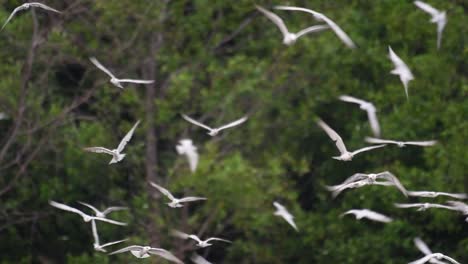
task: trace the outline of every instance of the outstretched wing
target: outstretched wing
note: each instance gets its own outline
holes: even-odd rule
[[[439,14],[441,12],[428,4],[421,1],[414,1],[414,4],[419,8],[424,11],[428,13],[432,16],[435,16]]]
[[[207,238],[206,242],[213,241],[220,241],[228,243],[232,243],[232,241],[220,238],[213,237],[208,239]]]
[[[408,196],[408,192],[405,187],[404,187],[396,176],[391,173],[387,171],[380,173],[376,176],[379,178],[382,178],[387,180],[394,184],[405,196]]]
[[[158,189],[160,192],[171,200],[174,200],[175,198],[168,190],[164,188],[153,182],[149,182],[151,185],[152,186]]]
[[[29,5],[33,7],[37,7],[50,11],[58,13],[61,13],[61,11],[59,11],[44,4],[36,2],[32,2],[34,3],[29,3]]]
[[[132,79],[119,79],[118,81],[122,83],[130,83],[145,84],[149,84],[154,83],[154,80],[148,80]]]
[[[86,147],[88,148],[84,148],[82,149],[88,152],[101,153],[103,153],[108,154],[113,156],[115,153],[108,149],[103,147]]]
[[[370,210],[366,210],[363,212],[365,216],[366,217],[371,220],[387,223],[392,222],[393,220],[393,219],[389,217],[379,213]]]
[[[398,142],[393,140],[389,140],[377,138],[371,137],[365,137],[365,141],[368,143],[375,144],[398,144]]]
[[[415,245],[420,251],[426,255],[428,255],[432,254],[432,252],[429,248],[426,243],[423,242],[421,238],[417,237],[413,239],[415,240],[414,241]]]
[[[95,242],[93,242],[97,245],[100,245],[99,238],[97,231],[97,229],[96,225],[95,220],[92,220],[91,223],[92,227],[92,231],[94,239]]]
[[[77,209],[64,204],[59,203],[54,201],[49,201],[49,203],[50,205],[59,209],[71,212],[76,213],[83,217],[87,215]]]
[[[380,136],[380,126],[378,120],[377,115],[375,110],[368,109],[367,111],[368,117],[369,122],[374,136]]]
[[[243,117],[235,121],[220,127],[217,129],[220,131],[224,129],[225,129],[239,125],[247,120],[249,118],[246,116]]]
[[[300,11],[309,13],[313,15],[316,19],[321,20],[328,24],[330,27],[342,42],[350,48],[356,48],[356,46],[349,36],[333,21],[327,17],[323,14],[310,9],[303,8],[299,7],[285,6],[276,6],[273,8],[280,10]]]
[[[433,140],[429,141],[407,141],[403,143],[407,145],[426,146],[432,146],[436,144],[437,142],[436,140]]]
[[[437,192],[438,195],[448,196],[453,198],[460,199],[467,199],[468,197],[468,195],[464,193],[451,193],[441,192]]]
[[[24,4],[20,6],[15,8],[13,11],[4,23],[0,31],[3,30],[3,29],[9,22],[14,16],[16,13],[20,11],[25,9],[26,7],[24,6],[28,4]]]
[[[106,218],[98,217],[92,217],[92,219],[101,221],[117,225],[124,226],[129,225],[126,223],[117,221]]]
[[[119,144],[117,150],[119,153],[122,152],[126,145],[131,139],[137,126],[139,125],[140,121],[141,120],[138,120],[131,129],[124,137]]]
[[[129,246],[113,252],[108,254],[111,255],[112,255],[121,253],[129,251],[140,250],[144,249],[143,248],[142,246],[134,245],[130,246]]]
[[[101,248],[107,247],[112,245],[124,242],[128,240],[129,239],[122,239],[124,240],[120,240],[111,242],[101,245]]]
[[[381,144],[383,145],[378,145],[366,147],[353,151],[352,154],[355,155],[362,152],[368,151],[373,149],[380,148],[386,146],[386,144]]]
[[[407,208],[420,207],[424,205],[421,203],[405,204],[398,203],[394,203],[395,207],[400,208]]]
[[[89,58],[92,63],[102,71],[112,78],[117,78],[106,68],[94,57],[91,57]]]
[[[335,143],[337,147],[341,154],[347,153],[348,152],[341,137],[331,128],[324,122],[323,121],[319,119],[317,122],[317,123],[327,134]]]
[[[284,36],[285,36],[290,33],[289,32],[283,20],[277,15],[272,12],[267,10],[264,8],[260,6],[256,5],[257,10],[258,10],[261,12],[278,27],[283,35]]]
[[[175,263],[182,264],[184,263],[170,252],[166,250],[159,248],[152,248],[147,252],[153,255],[157,255],[167,260],[174,262]]]
[[[122,207],[114,206],[115,207],[110,207],[106,209],[102,212],[105,216],[106,215],[112,212],[117,211],[123,210],[127,210],[130,208],[126,207]]]
[[[171,235],[182,239],[186,239],[190,237],[190,235],[180,231],[173,229],[175,230],[171,230]]]
[[[96,214],[96,215],[100,213],[101,213],[98,209],[91,205],[90,204],[79,201],[77,202],[93,210]]]
[[[331,28],[327,25],[315,25],[302,30],[296,33],[297,38],[298,38],[306,34],[315,32],[319,32]]]
[[[358,181],[363,180],[368,178],[368,175],[366,174],[361,173],[357,173],[347,178],[344,182],[337,186],[347,185],[345,184],[347,184]],[[332,190],[335,189],[337,188],[332,188],[335,186],[330,186]]]
[[[342,95],[340,96],[339,97],[339,98],[341,101],[353,103],[361,105],[364,104],[369,103],[365,101],[352,96],[346,95]]]
[[[185,202],[189,202],[201,200],[207,200],[207,198],[201,197],[186,197],[179,199],[179,201],[180,203]]]
[[[435,255],[433,254],[429,254],[431,255],[427,255],[424,257],[412,262],[407,263],[409,264],[423,264],[427,262],[432,259]]]
[[[193,124],[201,127],[211,131],[212,129],[212,128],[201,123],[195,120],[184,114],[182,114],[182,117],[187,121]]]

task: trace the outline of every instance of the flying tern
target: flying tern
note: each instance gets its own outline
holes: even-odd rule
[[[132,255],[133,255],[138,258],[147,258],[151,256],[149,255],[156,255],[161,257],[172,262],[180,264],[184,263],[176,257],[170,252],[164,249],[160,248],[153,248],[149,246],[146,246],[132,245],[113,252],[108,255],[112,255],[126,252],[130,251]]]
[[[426,147],[435,145],[437,142],[436,140],[422,141],[399,141],[383,139],[376,138],[370,137],[366,137],[365,140],[366,142],[374,144],[394,144],[398,146],[399,147],[405,147],[406,145],[410,145]]]
[[[406,64],[392,49],[389,45],[388,47],[389,51],[389,57],[391,60],[395,67],[390,73],[395,75],[399,75],[401,81],[404,87],[407,99],[409,99],[408,92],[408,85],[409,81],[414,80],[414,77],[408,66]]]
[[[184,206],[180,203],[191,202],[201,200],[205,200],[208,198],[200,197],[189,197],[179,198],[181,199],[176,198],[166,189],[160,186],[153,182],[149,182],[151,185],[152,186],[159,190],[162,194],[169,198],[171,201],[171,202],[166,204],[169,204],[167,205],[173,208],[183,207]]]
[[[93,206],[87,203],[81,202],[77,202],[91,209],[95,212],[95,216],[97,217],[106,218],[106,215],[112,212],[122,210],[128,210],[128,207],[119,207],[115,206],[113,207],[109,207],[102,211],[99,210]]]
[[[379,213],[372,211],[368,209],[351,209],[353,210],[349,210],[341,215],[341,217],[348,214],[354,214],[357,220],[358,219],[359,220],[363,218],[367,218],[371,220],[386,223],[393,221],[391,218]]]
[[[442,33],[446,25],[447,21],[446,13],[447,12],[436,9],[428,4],[421,1],[414,1],[414,4],[419,8],[432,16],[430,22],[438,24],[437,25],[437,49],[440,49],[442,37]]]
[[[367,112],[369,122],[374,135],[375,136],[380,136],[380,128],[376,113],[376,109],[374,105],[371,103],[351,96],[345,95],[343,95],[338,98],[343,101],[352,103],[359,104],[360,108],[361,109]]]
[[[427,262],[429,262],[434,259],[436,260],[440,260],[444,259],[454,264],[461,264],[454,259],[441,253],[433,253],[428,255],[427,255],[424,257],[415,261],[410,262],[407,264],[423,264]]]
[[[298,231],[298,229],[294,221],[294,216],[291,214],[289,212],[284,206],[277,202],[273,202],[273,204],[276,208],[276,210],[274,213],[274,215],[281,217],[288,223],[297,231]]]
[[[214,136],[216,135],[222,130],[233,127],[239,125],[247,120],[249,118],[246,116],[242,117],[242,118],[230,123],[225,125],[218,128],[212,128],[197,121],[184,114],[182,114],[182,117],[187,121],[195,125],[199,126],[208,130],[210,132],[208,133],[210,136]]]
[[[1,29],[0,30],[1,31],[15,15],[16,13],[20,11],[29,9],[31,7],[41,8],[45,10],[51,11],[57,13],[61,13],[61,11],[59,11],[44,4],[36,2],[32,2],[30,3],[26,3],[19,6],[14,9],[13,11],[4,23]]]
[[[180,231],[174,230],[172,230],[171,234],[174,236],[184,239],[188,239],[189,238],[194,240],[198,243],[196,245],[199,247],[203,248],[213,245],[207,242],[214,241],[220,241],[228,243],[232,243],[233,242],[225,239],[213,237],[210,238],[205,240],[202,240],[197,236],[193,234],[187,234]]]
[[[197,148],[193,145],[193,143],[191,139],[183,139],[179,141],[179,145],[176,146],[176,151],[177,151],[179,155],[185,155],[187,158],[189,163],[190,169],[193,173],[196,170],[199,158],[199,156],[197,152]]]
[[[93,236],[94,238],[94,243],[93,245],[95,250],[97,251],[104,252],[108,252],[103,248],[116,244],[121,243],[128,240],[129,239],[125,239],[117,241],[110,242],[105,244],[101,245],[99,241],[99,238],[96,225],[95,220],[91,220]]]
[[[115,221],[110,219],[92,216],[88,215],[77,209],[64,204],[59,203],[54,201],[49,201],[50,205],[59,209],[75,213],[81,216],[85,222],[89,222],[92,220],[97,220],[117,225],[121,225],[123,226],[127,225],[126,223]]]

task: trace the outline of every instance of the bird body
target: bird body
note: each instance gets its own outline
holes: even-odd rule
[[[197,154],[197,149],[193,144],[192,140],[190,139],[183,139],[179,141],[179,145],[176,146],[176,149],[179,155],[185,155],[187,158],[189,163],[190,169],[193,173],[195,171],[198,163],[199,157],[198,152]]]

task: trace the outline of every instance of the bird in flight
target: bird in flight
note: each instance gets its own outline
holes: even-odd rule
[[[358,219],[359,220],[363,218],[367,218],[371,220],[386,223],[393,221],[391,218],[379,213],[372,211],[368,209],[351,209],[353,210],[349,210],[341,215],[341,217],[348,214],[354,214],[357,220]]]
[[[372,144],[394,144],[398,146],[399,147],[404,147],[407,145],[412,145],[426,147],[435,145],[437,142],[436,140],[422,141],[399,141],[383,139],[370,137],[365,137],[365,141]]]
[[[193,173],[196,170],[199,158],[199,156],[197,152],[197,148],[193,145],[193,143],[191,139],[183,139],[179,141],[179,145],[176,146],[176,151],[177,151],[179,155],[185,155],[187,158],[189,163],[190,169]]]
[[[441,253],[433,253],[428,255],[427,255],[424,257],[415,261],[410,262],[407,264],[423,264],[427,262],[433,263],[435,263],[430,261],[432,260],[440,260],[444,259],[454,264],[461,264],[454,259]],[[440,263],[442,262],[437,262]]]
[[[170,252],[161,248],[153,248],[149,246],[146,246],[132,245],[113,252],[108,255],[112,255],[126,252],[130,251],[132,255],[133,255],[138,258],[147,258],[151,256],[149,255],[156,255],[161,257],[172,262],[180,264],[184,264],[181,260],[176,257]]]
[[[245,122],[248,118],[249,117],[245,116],[237,120],[225,125],[218,128],[212,128],[197,121],[184,114],[182,114],[182,117],[187,121],[195,125],[199,126],[208,130],[209,132],[208,134],[211,136],[215,136],[222,130],[236,126],[241,124]]]
[[[374,105],[371,103],[351,96],[345,95],[343,95],[338,98],[342,101],[358,104],[359,104],[360,108],[361,109],[367,112],[369,122],[374,135],[374,136],[379,137],[380,135],[380,128],[376,113],[376,109]]]
[[[456,210],[460,212],[461,214],[466,215],[468,216],[468,204],[462,203],[464,202],[456,201],[448,201],[447,203],[451,205]],[[468,222],[468,217],[464,220],[467,222]]]
[[[15,15],[16,13],[20,11],[29,9],[31,7],[41,8],[45,10],[51,11],[57,13],[61,13],[61,11],[59,11],[44,4],[36,2],[32,2],[30,3],[26,3],[15,8],[13,11],[4,23],[0,31],[4,28]]]
[[[122,210],[128,210],[128,207],[109,207],[102,211],[99,210],[93,206],[87,203],[81,202],[77,202],[89,208],[95,212],[95,216],[97,217],[106,218],[106,215],[112,212]]]
[[[438,24],[437,25],[437,49],[440,49],[442,37],[442,33],[446,25],[447,21],[446,13],[445,11],[441,11],[435,8],[428,4],[421,1],[414,1],[414,4],[420,9],[424,11],[432,16],[430,22]]]
[[[280,10],[299,11],[306,12],[313,15],[316,20],[322,21],[326,23],[334,32],[337,36],[344,44],[350,48],[356,48],[356,46],[349,36],[333,21],[323,14],[313,10],[299,7],[287,6],[275,6],[274,9]]]
[[[272,12],[267,10],[264,8],[260,6],[256,5],[257,10],[261,12],[278,27],[283,35],[283,44],[288,45],[288,46],[294,44],[298,38],[304,35],[309,33],[322,31],[326,29],[329,29],[329,26],[325,25],[317,25],[309,27],[300,31],[296,33],[293,33],[289,32],[284,22],[279,16]]]
[[[124,149],[127,144],[131,139],[136,128],[139,125],[140,121],[138,120],[131,129],[124,137],[119,144],[117,148],[112,150],[102,147],[90,147],[84,148],[85,151],[97,153],[103,153],[111,155],[113,157],[109,163],[110,164],[116,163],[121,161],[126,155],[121,153]]]
[[[149,80],[129,79],[119,79],[99,62],[95,57],[91,57],[90,60],[93,64],[110,77],[111,77],[110,82],[114,85],[122,89],[124,89],[124,88],[121,83],[128,83],[145,84],[149,84],[154,83],[154,80]]]
[[[123,226],[127,225],[126,223],[115,221],[110,219],[92,216],[88,215],[77,209],[64,204],[59,203],[54,201],[49,201],[50,205],[59,209],[75,213],[81,216],[85,222],[89,222],[92,220],[97,220],[117,225],[121,225]]]
[[[294,216],[288,212],[288,211],[284,206],[277,202],[273,202],[273,204],[276,208],[277,209],[274,213],[274,215],[281,217],[287,221],[297,232],[298,230],[298,229],[294,221]]]
[[[125,239],[117,241],[110,242],[105,244],[101,245],[99,241],[99,237],[97,231],[95,220],[92,220],[91,222],[92,226],[92,230],[94,239],[94,243],[93,245],[95,250],[97,251],[104,252],[108,252],[103,248],[116,244],[121,243],[128,240],[129,239]]]
[[[423,253],[427,256],[433,254],[433,253],[429,248],[426,243],[423,242],[421,238],[417,237],[414,239],[415,246]],[[428,261],[429,263],[438,264],[446,264],[446,262],[444,262],[440,261],[435,258],[433,258]]]
[[[389,57],[394,65],[395,67],[390,73],[395,75],[399,75],[401,81],[404,87],[406,96],[409,101],[408,90],[408,85],[409,81],[414,80],[414,77],[412,73],[409,68],[401,58],[397,55],[395,53],[390,46],[388,46],[389,52]]]
[[[187,234],[177,230],[172,230],[171,234],[182,239],[187,239],[189,238],[194,240],[198,243],[196,245],[199,247],[203,248],[213,245],[207,242],[214,241],[220,241],[228,243],[232,243],[233,242],[225,239],[224,239],[213,237],[210,238],[205,240],[201,240],[197,235],[191,234]]]
[[[200,197],[189,197],[179,198],[181,199],[176,198],[166,189],[160,186],[153,182],[149,182],[151,186],[155,187],[157,189],[164,195],[170,199],[172,201],[171,202],[166,204],[169,204],[167,205],[173,208],[183,207],[184,206],[180,203],[191,202],[201,200],[205,200],[208,198]]]
[[[446,196],[458,199],[464,199],[468,198],[467,194],[463,193],[451,193],[443,192],[425,191],[408,191],[408,195],[411,196],[421,197],[432,198],[440,196]]]
[[[335,143],[337,147],[341,154],[342,155],[338,156],[331,157],[337,160],[346,161],[351,161],[354,156],[359,153],[367,151],[378,148],[384,147],[385,145],[381,145],[366,147],[350,152],[347,150],[342,139],[333,129],[329,127],[326,123],[319,119],[317,123],[327,134]]]

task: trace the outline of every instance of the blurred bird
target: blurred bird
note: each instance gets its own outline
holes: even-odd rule
[[[444,259],[449,261],[454,264],[461,264],[452,258],[440,253],[433,253],[431,254],[426,256],[422,258],[412,262],[407,263],[410,264],[423,264],[433,259],[438,260]]]
[[[164,195],[170,199],[172,201],[171,202],[166,204],[169,204],[167,205],[173,208],[183,207],[184,206],[180,203],[188,202],[191,202],[201,200],[205,200],[208,198],[200,197],[189,197],[179,198],[181,199],[176,198],[166,189],[160,186],[153,182],[149,182],[151,186],[155,187],[157,189]]]
[[[433,254],[433,253],[425,243],[418,237],[417,236],[414,240],[415,246],[423,253],[427,256]],[[446,264],[446,262],[440,261],[435,258],[431,258],[428,262],[430,263],[437,264]]]
[[[123,226],[128,225],[125,223],[116,221],[105,218],[91,216],[84,213],[77,209],[64,204],[58,203],[54,201],[49,201],[50,205],[59,209],[75,213],[81,216],[85,222],[89,222],[92,220],[97,220],[117,225],[121,225]]]
[[[404,87],[406,96],[409,101],[408,90],[408,85],[409,81],[414,80],[414,77],[408,66],[405,63],[399,56],[397,56],[390,46],[388,46],[389,52],[389,57],[394,65],[395,67],[390,73],[395,75],[399,75],[401,81]]]
[[[380,145],[376,146],[366,147],[350,152],[347,150],[341,137],[331,128],[325,123],[321,120],[318,120],[317,123],[327,134],[335,143],[337,147],[341,154],[340,156],[331,157],[337,160],[347,161],[351,161],[354,156],[359,153],[367,151],[378,148],[384,147],[386,145]]]
[[[442,33],[446,25],[447,21],[446,13],[447,12],[436,9],[428,4],[421,1],[414,1],[414,4],[419,8],[432,16],[430,22],[438,24],[437,25],[437,49],[440,49],[442,36]]]
[[[456,210],[456,208],[452,206],[448,206],[439,204],[427,203],[409,203],[407,204],[395,203],[395,206],[399,208],[418,208],[417,211],[424,211],[430,208],[438,208],[452,210]]]
[[[175,263],[183,264],[183,262],[172,254],[172,253],[166,250],[159,248],[154,248],[147,246],[131,245],[133,246],[126,247],[108,254],[111,255],[127,252],[130,251],[132,255],[133,255],[138,258],[147,258],[151,256],[149,255],[156,255]]]
[[[59,11],[41,3],[36,2],[32,2],[30,3],[25,3],[15,8],[13,11],[4,23],[1,29],[0,30],[1,31],[15,15],[16,13],[20,11],[29,9],[30,7],[34,7],[41,8],[45,10],[52,11],[52,12],[61,13],[61,11]]]
[[[179,141],[179,145],[176,146],[176,149],[179,155],[185,155],[187,158],[189,163],[190,169],[193,173],[196,170],[199,158],[199,156],[197,152],[197,148],[193,145],[193,143],[191,139],[183,139]]]
[[[398,146],[399,147],[404,147],[407,145],[412,145],[426,147],[435,145],[437,142],[436,140],[424,141],[399,141],[383,139],[375,138],[371,137],[367,137],[366,136],[365,141],[372,144],[394,144]]]
[[[106,215],[112,212],[122,210],[128,210],[128,207],[109,207],[102,211],[99,210],[93,206],[87,203],[81,202],[77,202],[91,209],[95,212],[95,216],[97,217],[106,218]]]
[[[356,48],[356,46],[347,34],[333,21],[323,14],[310,9],[303,8],[299,7],[287,6],[275,6],[274,9],[280,10],[299,11],[306,12],[313,15],[316,20],[322,21],[326,23],[334,32],[343,43],[350,48]]]
[[[114,75],[98,61],[95,57],[91,57],[90,60],[93,64],[110,77],[111,77],[110,82],[117,87],[124,89],[124,88],[121,83],[128,83],[145,84],[149,84],[154,83],[154,80],[149,80],[129,79],[119,79]]]
[[[212,264],[212,263],[206,260],[206,259],[199,255],[195,253],[194,252],[190,259],[196,264]]]
[[[257,10],[261,12],[278,27],[283,35],[283,44],[288,45],[288,46],[294,44],[298,38],[306,34],[314,32],[318,32],[329,28],[329,26],[325,25],[318,25],[312,26],[302,30],[297,33],[293,33],[289,32],[283,20],[277,15],[272,12],[269,11],[260,6],[256,5]]]
[[[127,134],[126,134],[119,144],[117,148],[112,150],[102,147],[92,147],[84,148],[83,150],[90,152],[99,153],[103,153],[111,155],[113,157],[109,163],[110,164],[116,163],[121,161],[126,155],[121,153],[127,144],[131,139],[136,128],[140,122],[139,119]]]
[[[100,245],[99,238],[96,225],[95,220],[90,221],[92,225],[92,229],[94,240],[93,246],[96,251],[105,252],[107,252],[104,248],[109,246],[123,242],[129,240],[127,239],[121,240],[107,243],[102,245]]]
[[[374,135],[374,136],[379,137],[380,135],[380,128],[378,120],[376,114],[376,110],[375,106],[371,103],[351,96],[345,95],[343,95],[338,98],[341,100],[347,102],[359,104],[360,108],[361,109],[367,112],[369,122]]]
[[[230,123],[225,125],[218,128],[212,128],[205,125],[193,119],[186,115],[182,114],[182,117],[187,121],[195,125],[199,126],[208,130],[210,132],[208,133],[210,136],[214,136],[216,135],[222,130],[233,127],[239,125],[244,122],[248,119],[247,116],[243,117],[242,118]]]
[[[466,215],[468,216],[468,204],[462,203],[464,202],[456,201],[448,201],[447,203],[454,207],[455,209],[456,210],[460,212],[461,214]],[[467,222],[468,222],[468,217],[464,220]]]
[[[394,220],[391,218],[379,213],[366,209],[351,209],[353,210],[349,210],[341,215],[341,217],[348,214],[354,214],[357,220],[358,219],[359,220],[363,218],[367,218],[371,220],[381,222],[388,223]]]
[[[444,192],[424,191],[408,191],[408,195],[411,196],[424,197],[429,198],[433,198],[439,196],[446,196],[458,199],[465,199],[468,197],[467,194],[463,193],[448,193]]]
[[[197,236],[193,234],[187,234],[177,230],[172,230],[171,234],[176,237],[183,239],[187,239],[189,238],[194,240],[198,243],[196,245],[199,247],[203,248],[213,245],[207,242],[214,241],[220,241],[228,243],[232,243],[233,242],[225,239],[224,239],[213,237],[210,238],[205,240],[202,240]]]
[[[288,210],[282,205],[277,202],[273,202],[273,204],[276,208],[277,209],[274,213],[274,215],[281,217],[287,221],[297,232],[298,230],[298,229],[294,221],[294,216],[288,212]]]

